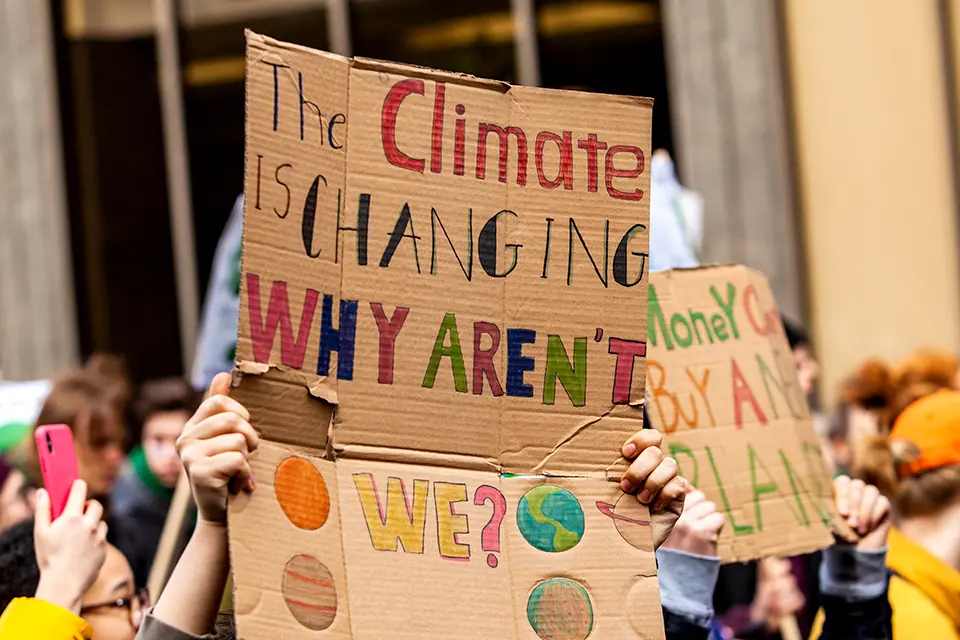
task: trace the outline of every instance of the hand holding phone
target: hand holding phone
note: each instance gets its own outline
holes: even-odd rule
[[[66,424],[40,426],[36,430],[35,435],[44,486],[50,497],[51,519],[56,519],[62,514],[67,503],[74,481],[79,478],[77,461],[72,431]]]
[[[59,518],[51,520],[51,507],[49,495],[45,489],[39,490],[37,496],[37,512],[34,528],[37,564],[40,570],[40,578],[35,597],[52,603],[79,615],[84,594],[96,580],[106,556],[107,525],[103,520],[103,506],[95,500],[87,500],[87,485],[81,480],[77,480],[73,485],[65,508]]]

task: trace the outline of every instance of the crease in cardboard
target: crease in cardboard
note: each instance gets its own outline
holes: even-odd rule
[[[336,450],[336,457],[351,460],[365,460],[391,462],[403,464],[432,467],[455,468],[467,470],[501,473],[502,468],[496,461],[477,456],[472,456],[413,449],[406,448],[402,449],[390,447],[378,447],[366,445],[337,445]]]
[[[616,405],[613,405],[599,416],[588,419],[577,425],[559,442],[554,446],[550,452],[533,467],[532,471],[536,474],[541,472],[546,466],[549,461],[565,446],[591,427],[610,415],[616,409]]]

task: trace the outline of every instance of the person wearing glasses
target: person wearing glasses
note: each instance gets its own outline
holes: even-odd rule
[[[74,485],[63,514],[51,522],[49,497],[44,490],[38,490],[36,516],[11,527],[0,536],[0,640],[19,640],[23,638],[40,638],[48,640],[133,640],[144,618],[149,602],[146,592],[135,590],[133,571],[121,551],[106,542],[107,527],[103,520],[103,508],[96,500],[87,500],[87,484],[78,479]]]
[[[149,597],[145,589],[135,589],[133,573],[128,562],[120,551],[111,545],[108,545],[104,564],[95,583],[84,593],[79,615],[93,628],[95,640],[127,640],[134,637],[150,604]]]

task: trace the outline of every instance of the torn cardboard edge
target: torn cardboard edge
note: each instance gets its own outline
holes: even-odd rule
[[[356,69],[387,73],[398,73],[407,77],[430,80],[440,79],[455,84],[507,94],[517,86],[524,89],[541,91],[547,94],[579,94],[600,97],[608,100],[635,104],[652,108],[655,100],[649,97],[579,91],[570,89],[558,89],[515,85],[502,81],[482,78],[466,73],[446,71],[408,63],[402,63],[358,56],[348,57],[278,40],[245,28],[245,36],[248,48],[252,42],[259,46],[293,50],[312,55],[320,54],[343,62]]]

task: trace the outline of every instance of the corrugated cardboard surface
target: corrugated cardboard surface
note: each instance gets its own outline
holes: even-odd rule
[[[796,379],[796,369],[770,286],[762,274],[744,267],[730,266],[653,273],[651,278],[650,298],[647,405],[652,425],[666,434],[667,444],[684,474],[727,514],[728,521],[720,540],[721,556],[727,561],[800,553],[827,546],[832,540],[829,529],[835,518],[831,479],[814,431],[807,403]]]
[[[648,515],[619,490],[619,447],[642,424],[647,274],[651,100],[533,89],[420,68],[334,56],[248,33],[246,182],[241,300],[235,394],[246,405],[266,444],[256,456],[258,490],[231,505],[231,533],[240,635],[251,640],[280,637],[425,638],[659,638],[663,633]]]

